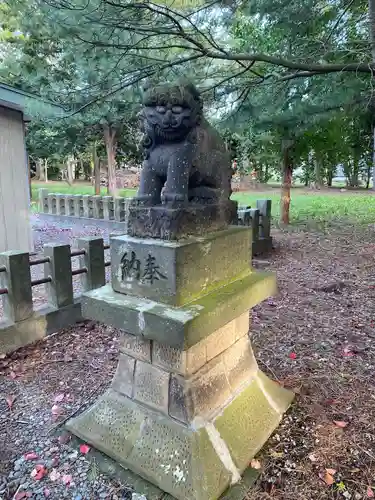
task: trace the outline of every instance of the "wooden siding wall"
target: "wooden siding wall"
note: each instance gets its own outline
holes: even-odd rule
[[[9,250],[28,251],[33,251],[32,234],[29,219],[29,189],[25,142],[23,117],[21,112],[15,111],[0,107],[0,252]]]

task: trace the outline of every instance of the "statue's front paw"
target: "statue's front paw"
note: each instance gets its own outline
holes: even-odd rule
[[[143,195],[138,195],[132,198],[132,204],[135,206],[152,206],[153,204],[153,199],[151,195],[145,194]]]
[[[161,198],[162,204],[167,205],[174,208],[180,207],[186,205],[188,202],[188,196],[179,193],[175,193],[163,192]]]

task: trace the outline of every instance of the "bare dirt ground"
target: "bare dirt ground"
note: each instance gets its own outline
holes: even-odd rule
[[[273,436],[257,458],[264,470],[259,483],[246,496],[246,500],[280,499],[284,500],[359,499],[373,498],[375,494],[375,352],[374,309],[375,287],[375,235],[373,229],[344,226],[328,233],[286,232],[274,231],[276,249],[271,256],[256,261],[255,267],[277,271],[279,294],[255,308],[252,315],[252,339],[260,366],[273,378],[296,391],[296,401]],[[68,498],[79,500],[106,498],[114,500],[132,498],[127,487],[101,475],[93,478],[84,454],[79,450],[74,454],[66,442],[59,442],[52,431],[59,422],[98,396],[110,381],[116,365],[118,331],[89,322],[63,331],[31,347],[25,348],[0,362],[0,498]],[[35,467],[40,464],[39,471],[41,479],[35,477]]]

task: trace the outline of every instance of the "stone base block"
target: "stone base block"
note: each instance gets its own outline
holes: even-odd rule
[[[188,237],[191,235],[204,235],[208,232],[219,231],[226,228],[232,224],[236,224],[237,218],[237,202],[230,200],[224,200],[217,203],[207,204],[189,204],[183,207],[171,208],[164,205],[152,206],[143,206],[135,200],[129,205],[128,226],[128,233],[130,236],[143,238],[155,238],[167,240],[175,240]]]
[[[276,279],[274,273],[260,272],[249,272],[247,275],[215,290],[205,296],[199,298],[182,307],[175,307],[139,297],[116,293],[109,284],[100,288],[82,294],[82,313],[83,317],[102,322],[146,339],[154,340],[172,347],[189,348],[207,337],[212,333],[238,317],[276,292]]]
[[[233,226],[227,230],[214,233],[206,234],[202,237],[194,237],[181,241],[167,241],[152,239],[143,239],[126,236],[119,236],[111,238],[111,280],[114,291],[124,294],[141,297],[175,306],[181,306],[209,293],[217,288],[224,286],[250,272],[250,258],[251,232],[249,228]]]
[[[260,238],[257,240],[253,241],[252,246],[252,254],[253,256],[257,256],[264,255],[272,251],[273,247],[273,242],[272,237],[267,237],[269,238]]]
[[[114,459],[123,466],[133,471],[179,500],[217,500],[229,485],[237,483],[250,461],[263,445],[279,423],[283,414],[293,400],[293,394],[271,381],[262,372],[257,371],[246,386],[237,396],[228,401],[218,414],[208,418],[196,417],[190,425],[185,425],[147,407],[115,391],[111,388],[87,411],[67,423],[68,430]]]

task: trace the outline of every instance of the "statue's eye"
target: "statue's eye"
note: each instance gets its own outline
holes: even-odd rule
[[[182,106],[176,105],[172,107],[172,112],[178,114],[176,113],[181,113],[183,110]]]
[[[163,114],[167,111],[166,110],[165,106],[157,106],[156,109],[157,112]]]

